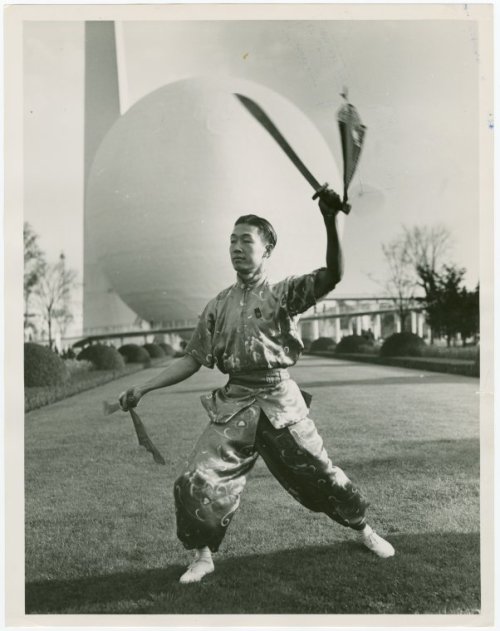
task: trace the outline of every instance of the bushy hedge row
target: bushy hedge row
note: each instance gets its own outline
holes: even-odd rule
[[[400,332],[390,336],[385,340],[380,348],[371,340],[364,336],[350,335],[341,339],[336,346],[333,338],[321,337],[311,343],[310,351],[314,352],[321,351],[334,351],[339,354],[362,353],[373,355],[378,354],[382,357],[434,357],[442,359],[458,359],[479,362],[479,347],[459,348],[441,348],[427,346],[424,340],[414,333],[406,332]]]
[[[332,338],[326,337],[320,337],[315,340],[311,342],[309,347],[311,351],[322,351],[333,350],[335,347],[335,342]]]
[[[26,343],[24,347],[25,391],[25,411],[27,412],[105,383],[118,377],[135,372],[151,365],[152,361],[148,350],[155,356],[154,362],[166,356],[160,345],[146,345],[148,349],[133,344],[127,345],[118,351],[114,347],[101,344],[90,345],[81,351],[76,359],[63,359],[49,348],[33,343]],[[130,357],[129,364],[125,364],[125,356]]]
[[[83,375],[87,375],[90,371],[94,371],[95,369],[94,365],[89,361],[85,360],[69,359],[65,359],[64,362],[68,370],[70,375],[70,379],[80,378]]]
[[[422,356],[422,350],[425,346],[424,340],[417,335],[409,332],[403,332],[399,333],[396,333],[388,337],[384,342],[380,350],[380,355],[383,357],[394,357],[399,356],[418,357]]]
[[[374,346],[373,341],[366,338],[366,337],[358,335],[350,335],[342,338],[337,345],[335,349],[336,353],[353,353],[362,352],[366,348],[370,348]]]
[[[126,344],[120,347],[118,350],[121,355],[127,363],[140,363],[147,366],[151,364],[151,358],[148,352],[145,348],[138,345],[130,343],[131,344]]]
[[[423,339],[413,333],[405,332],[393,334],[386,339],[379,350],[374,341],[365,336],[359,335],[350,335],[343,337],[335,346],[335,341],[331,338],[325,337],[321,337],[311,343],[310,350],[313,352],[334,350],[337,354],[360,353],[367,353],[372,355],[379,353],[382,357],[405,356],[419,357],[423,355],[426,345]]]
[[[351,353],[368,352],[371,354],[378,352],[373,340],[365,336],[353,335],[343,337],[337,344],[334,339],[329,337],[321,337],[311,342],[307,347],[311,352],[324,351],[334,351],[340,353]]]
[[[451,346],[453,347],[431,345],[422,347],[422,357],[430,357],[450,359],[449,358],[455,359],[475,361],[479,353],[479,346],[476,344],[468,346]]]
[[[143,347],[146,351],[151,359],[157,359],[165,357],[165,353],[163,349],[159,344],[153,343],[146,343]]]
[[[62,384],[69,380],[70,374],[63,360],[57,354],[47,347],[33,343],[24,343],[24,379],[25,387],[36,387],[57,385]]]
[[[81,361],[82,360],[90,361],[97,370],[112,370],[119,371],[124,368],[125,363],[122,357],[114,347],[108,346],[101,344],[93,344],[83,349],[79,354],[77,359]]]
[[[73,380],[53,386],[37,387],[26,387],[24,391],[25,411],[26,412],[45,406],[111,381],[117,378],[117,376],[124,376],[142,370],[142,366],[138,364],[126,365],[120,372],[114,371],[92,370],[85,373],[81,373]]]
[[[349,336],[340,341],[334,351],[341,356],[351,354],[356,356],[356,360],[360,361],[426,370],[458,374],[474,377],[480,377],[480,358],[479,347],[475,347],[472,352],[464,353],[465,357],[458,357],[453,348],[447,350],[451,351],[448,355],[445,348],[437,355],[432,352],[432,348],[427,346],[422,338],[409,332],[395,333],[387,338],[379,350],[375,344],[370,345],[364,337],[362,343],[358,340],[352,340],[355,336]],[[327,349],[318,352],[330,352]]]

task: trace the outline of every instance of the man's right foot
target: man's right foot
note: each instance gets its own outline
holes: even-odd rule
[[[196,557],[189,565],[185,573],[180,577],[179,582],[183,584],[194,583],[199,582],[206,575],[214,571],[214,565],[211,557]]]

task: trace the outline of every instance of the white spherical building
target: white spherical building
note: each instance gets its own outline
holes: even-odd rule
[[[248,96],[261,105],[318,180],[327,182],[340,193],[341,177],[333,156],[318,130],[304,114],[285,98],[258,84],[246,81],[196,78],[171,83],[141,99],[113,125],[100,144],[89,173],[85,201],[86,238],[92,240],[99,266],[121,299],[143,319],[159,324],[196,317],[209,299],[235,279],[228,255],[229,237],[235,219],[242,214],[253,213],[266,217],[278,231],[278,244],[269,265],[270,278],[276,279],[309,271],[324,264],[326,240],[322,218],[316,203],[311,200],[313,190],[277,144],[234,96],[235,92]]]

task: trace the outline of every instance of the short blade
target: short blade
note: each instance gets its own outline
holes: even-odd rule
[[[366,126],[362,124],[360,117],[355,107],[351,104],[346,102],[339,110],[337,114],[339,129],[341,137],[344,168],[344,175],[343,179],[344,187],[344,200],[347,200],[347,191],[357,166],[362,148],[366,131]],[[347,98],[344,93],[344,98]]]
[[[147,449],[153,456],[154,461],[158,464],[166,465],[166,463],[163,457],[152,442],[147,433],[145,427],[137,413],[131,407],[129,410],[134,426],[137,436],[139,444]]]
[[[240,94],[234,94],[244,106],[252,115],[266,130],[273,138],[316,192],[321,188],[321,184],[317,181],[298,156],[269,117],[259,105],[251,99]]]

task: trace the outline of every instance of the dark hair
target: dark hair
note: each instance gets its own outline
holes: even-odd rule
[[[275,230],[269,221],[264,218],[258,216],[253,214],[240,216],[236,221],[234,225],[245,224],[254,226],[258,228],[262,235],[269,244],[274,248],[277,242],[277,235]]]

